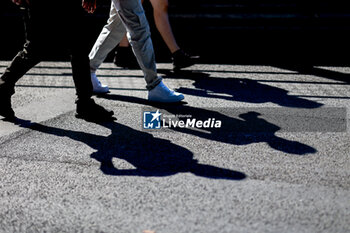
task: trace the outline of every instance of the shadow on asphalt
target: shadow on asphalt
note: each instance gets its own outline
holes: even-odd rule
[[[205,121],[208,117],[218,119],[225,123],[224,128],[209,128],[201,129],[201,131],[190,128],[170,128],[174,131],[192,135],[214,141],[237,145],[245,145],[254,143],[265,142],[273,149],[290,154],[303,155],[318,152],[314,148],[296,141],[292,141],[276,136],[275,134],[280,128],[279,126],[272,124],[265,120],[258,117],[261,114],[257,112],[248,112],[239,115],[240,119],[227,116],[217,111],[183,105],[183,103],[177,104],[165,104],[153,103],[141,98],[111,94],[110,94],[99,97],[112,100],[135,103],[151,106],[161,110],[164,110],[175,115],[190,115],[194,118]]]
[[[315,67],[311,65],[279,65],[281,66],[276,66],[276,67],[289,70],[298,72],[299,74],[312,75],[317,76],[319,77],[342,82],[346,84],[350,84],[350,74],[331,70],[327,70],[326,68]]]
[[[74,140],[82,142],[96,150],[90,157],[100,162],[100,168],[103,173],[107,175],[122,176],[134,176],[157,177],[168,176],[184,172],[189,172],[195,175],[212,179],[242,180],[246,178],[245,174],[241,172],[199,163],[193,157],[193,153],[189,150],[173,143],[171,141],[155,137],[151,134],[133,129],[127,126],[114,122],[95,123],[111,130],[111,134],[107,137],[88,133],[69,130],[47,126],[39,123],[31,123],[25,120],[17,119],[14,123],[23,127],[44,133],[64,137],[68,137]],[[114,158],[122,159],[133,165],[136,169],[119,169],[115,167],[112,160]]]
[[[288,91],[275,87],[260,83],[256,80],[235,78],[220,78],[212,77],[208,74],[200,72],[184,71],[174,73],[166,70],[161,70],[164,75],[165,73],[165,78],[182,79],[188,79],[196,81],[192,85],[196,88],[186,88],[182,87],[176,90],[184,94],[209,98],[213,98],[250,103],[267,103],[269,102],[277,104],[284,107],[301,108],[317,108],[322,106],[322,104],[295,96],[288,95]]]

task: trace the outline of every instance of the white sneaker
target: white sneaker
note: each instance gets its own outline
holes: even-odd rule
[[[157,86],[148,92],[148,100],[150,101],[167,103],[176,102],[178,102],[184,99],[184,95],[180,93],[174,91],[170,89],[161,81]]]
[[[109,89],[107,85],[102,85],[101,83],[98,79],[95,72],[91,72],[91,79],[93,87],[93,93],[98,94],[104,94],[109,92]]]

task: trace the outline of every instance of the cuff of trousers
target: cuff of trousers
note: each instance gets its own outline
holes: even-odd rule
[[[146,87],[148,91],[152,90],[154,88],[162,81],[162,77],[158,76],[152,81],[152,82],[147,84]]]

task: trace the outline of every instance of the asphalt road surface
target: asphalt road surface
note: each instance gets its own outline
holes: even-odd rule
[[[41,62],[18,82],[12,103],[18,119],[15,123],[0,120],[0,232],[155,232],[159,233],[192,232],[350,232],[350,138],[348,129],[350,100],[350,67],[315,67],[307,69],[292,67],[202,64],[188,68],[180,73],[172,73],[170,64],[158,64],[159,72],[167,85],[184,93],[186,102],[180,105],[158,105],[146,101],[147,93],[142,73],[138,70],[122,70],[109,63],[104,63],[98,73],[102,82],[109,85],[111,91],[108,95],[95,97],[96,102],[114,111],[117,121],[94,123],[75,118],[75,94],[69,62]],[[188,118],[205,121],[209,119],[222,122],[221,128],[202,127],[143,129],[144,111],[158,111],[165,116],[175,116],[174,121]],[[0,74],[10,62],[0,61]]]

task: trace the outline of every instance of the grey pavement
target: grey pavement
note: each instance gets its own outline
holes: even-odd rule
[[[42,62],[30,71],[18,82],[12,104],[19,120],[14,124],[0,119],[0,232],[155,232],[159,233],[192,232],[350,232],[350,138],[349,134],[350,80],[350,67],[317,67],[307,70],[301,70],[291,67],[201,64],[186,69],[180,73],[172,73],[170,64],[158,64],[159,71],[167,85],[184,93],[186,97],[184,105],[174,106],[155,105],[146,101],[147,93],[141,70],[121,70],[110,63],[105,63],[97,73],[102,82],[109,85],[111,91],[107,96],[94,97],[96,102],[114,111],[117,120],[113,122],[94,123],[75,118],[75,91],[71,76],[70,64],[66,62]],[[213,129],[172,128],[165,130],[143,130],[142,113],[149,108],[172,114],[189,114],[198,119],[213,117],[223,120],[223,129]],[[1,74],[10,61],[0,61]]]

